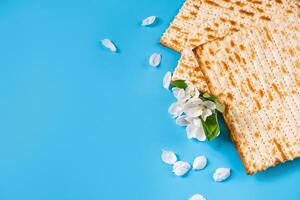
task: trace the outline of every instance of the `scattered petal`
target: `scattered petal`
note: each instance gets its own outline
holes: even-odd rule
[[[174,174],[178,176],[182,176],[186,174],[190,169],[191,167],[189,163],[182,161],[177,161],[173,166],[173,170]]]
[[[150,57],[149,59],[149,63],[152,67],[156,67],[160,65],[161,59],[161,55],[157,53],[153,53]]]
[[[110,39],[104,39],[102,40],[101,41],[102,45],[108,49],[110,49],[110,51],[115,52],[117,51],[117,48],[116,47]]]
[[[168,90],[171,82],[172,76],[171,72],[168,71],[164,76],[163,81],[163,87]]]
[[[193,164],[193,169],[196,170],[200,170],[205,168],[207,164],[207,158],[204,156],[199,156],[195,158]]]
[[[219,182],[221,182],[227,179],[230,175],[230,168],[218,168],[213,175],[213,177],[214,181]]]
[[[162,150],[161,159],[162,159],[164,163],[171,165],[172,165],[177,161],[177,157],[175,153],[171,151],[166,150]]]
[[[155,16],[151,16],[147,17],[147,18],[143,20],[141,25],[143,26],[147,26],[152,25],[155,21],[157,17]]]
[[[199,194],[197,194],[193,195],[190,199],[189,197],[189,200],[206,200],[206,198]]]
[[[184,115],[179,116],[176,120],[176,124],[180,126],[187,126],[188,122],[189,123],[186,119],[186,116]]]

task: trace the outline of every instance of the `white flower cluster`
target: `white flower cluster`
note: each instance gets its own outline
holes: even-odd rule
[[[177,87],[172,88],[173,93],[177,100],[169,107],[168,112],[173,116],[171,117],[176,118],[176,123],[181,126],[186,126],[187,137],[190,139],[194,138],[200,141],[205,141],[206,139],[205,133],[203,128],[201,119],[204,121],[211,115],[215,112],[216,106],[214,102],[207,100],[203,100],[199,97],[200,95],[199,91],[194,87],[192,83],[185,81],[187,85],[186,89],[177,88]],[[170,74],[169,71],[165,76],[163,83],[164,88],[168,89],[171,81]]]

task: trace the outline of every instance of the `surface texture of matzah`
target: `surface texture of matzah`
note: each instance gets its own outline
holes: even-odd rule
[[[276,25],[268,24],[240,31],[222,39],[208,43],[196,49],[195,52],[201,68],[207,80],[208,86],[212,94],[217,96],[226,106],[226,110],[223,115],[231,136],[239,153],[248,174],[252,174],[288,160],[292,160],[300,156],[300,61],[299,57],[300,49],[300,45],[299,22]]]
[[[252,26],[256,24],[265,24],[270,22],[274,23],[275,22],[280,23],[292,15],[294,19],[298,15],[299,15],[296,1],[256,1],[244,0],[238,1],[202,0],[202,4],[200,4],[199,11],[197,17],[187,23],[186,27],[190,27],[190,30],[187,41],[181,39],[180,48],[183,49],[192,49],[198,46],[214,40],[217,38],[221,38],[227,35],[240,30],[245,27]],[[203,78],[197,79],[199,76],[203,77],[202,71],[194,70],[198,64],[194,58],[193,60],[193,55],[183,55],[190,51],[182,51],[182,55],[174,72],[173,79],[182,79],[188,76],[190,76],[194,83],[198,88],[201,91],[207,92],[206,84]],[[164,36],[172,35],[167,31]],[[181,21],[181,25],[185,23],[185,21]],[[193,21],[193,26],[189,25]]]
[[[170,26],[163,35],[160,41],[160,43],[176,51],[180,52],[184,49],[184,45],[188,39],[188,35],[189,35],[192,29],[194,24],[194,20],[195,20],[199,11],[201,3],[201,0],[186,0],[179,12],[171,23]]]

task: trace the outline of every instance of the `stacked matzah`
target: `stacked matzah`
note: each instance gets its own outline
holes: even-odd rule
[[[186,18],[173,22],[162,38],[162,44],[170,36],[169,42],[177,40],[182,42],[167,46],[183,53],[174,74],[173,79],[191,80],[201,91],[210,92],[215,95],[225,104],[227,108],[223,116],[229,130],[231,137],[237,148],[245,166],[247,173],[251,174],[277,164],[300,156],[300,127],[299,123],[300,117],[300,61],[299,57],[300,49],[300,43],[299,6],[296,1],[268,1],[246,0],[235,1],[229,0],[204,0],[200,1],[189,0],[176,16],[189,15],[192,9],[187,9],[188,5],[198,4],[198,15],[185,23]],[[171,29],[176,31],[185,30],[183,34],[173,35]],[[194,49],[195,54],[190,50]],[[180,24],[179,29],[176,24]]]

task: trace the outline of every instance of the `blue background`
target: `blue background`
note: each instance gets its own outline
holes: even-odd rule
[[[167,70],[173,70],[179,57],[178,53],[159,45],[159,38],[184,1],[150,0],[139,1],[135,0],[90,0],[80,1],[44,0],[0,0],[0,181],[0,200],[83,200],[115,199],[146,200],[186,200],[195,193],[202,193],[208,200],[227,199],[235,200],[265,199],[280,200],[284,199],[295,200],[300,199],[299,185],[300,175],[300,160],[293,161],[261,173],[251,176],[246,175],[238,155],[229,139],[223,124],[221,137],[210,143],[203,143],[187,140],[184,129],[177,126],[167,112],[168,107],[174,99],[171,94],[162,88],[162,79]],[[205,170],[191,173],[185,178],[175,177],[171,171],[171,167],[162,163],[160,156],[162,148],[174,150],[182,159],[191,162],[195,156],[202,154],[208,157],[209,163]],[[225,183],[216,183],[211,179],[215,169],[222,166],[232,168],[232,176]],[[119,53],[111,53],[101,46],[99,41],[104,38],[111,38],[120,49]],[[148,66],[148,57],[154,52],[162,53],[163,59],[160,67],[156,69]],[[141,20],[150,15],[159,16],[159,22],[152,27],[140,27]]]

